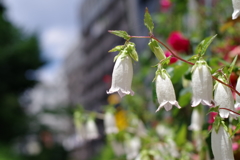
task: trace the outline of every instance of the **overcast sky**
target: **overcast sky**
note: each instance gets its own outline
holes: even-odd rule
[[[21,28],[25,31],[31,33],[37,33],[39,36],[42,53],[43,56],[51,61],[51,63],[40,71],[40,79],[45,81],[51,79],[53,74],[59,67],[63,59],[76,42],[79,36],[80,25],[79,21],[79,12],[80,4],[82,0],[4,0],[4,3],[7,9],[7,16],[10,21]]]

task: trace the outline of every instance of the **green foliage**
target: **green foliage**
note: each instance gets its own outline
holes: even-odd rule
[[[126,40],[130,40],[131,39],[127,32],[126,31],[118,30],[109,30],[109,32],[115,35],[125,39]]]
[[[154,25],[150,14],[148,10],[148,8],[145,9],[144,20],[144,24],[148,29],[150,33],[153,33]]]
[[[186,124],[182,124],[177,132],[177,134],[175,140],[175,141],[178,146],[184,145],[185,144],[187,139],[186,140],[187,136],[187,128]]]
[[[120,45],[116,46],[107,52],[111,52],[122,51],[120,50],[124,49],[124,45]]]
[[[40,67],[43,63],[40,59],[39,52],[38,39],[34,36],[30,36],[25,34],[19,29],[14,26],[8,21],[4,15],[4,9],[0,14],[0,36],[1,34],[0,43],[0,73],[1,77],[0,90],[0,128],[3,128],[0,132],[0,142],[3,143],[3,142],[10,143],[13,138],[23,136],[28,130],[28,125],[29,121],[28,117],[25,113],[19,102],[19,96],[28,88],[33,86],[36,82],[35,80],[27,77],[32,71]]]

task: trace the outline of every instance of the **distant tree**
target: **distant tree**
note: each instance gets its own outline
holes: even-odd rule
[[[24,111],[24,108],[20,106],[19,99],[20,95],[28,88],[33,86],[36,82],[35,80],[27,78],[26,74],[30,71],[35,70],[41,66],[43,62],[40,58],[40,51],[37,38],[35,36],[31,36],[27,35],[8,21],[5,15],[5,8],[0,0],[0,143],[7,142],[11,142],[14,138],[25,134],[28,130],[28,125],[29,121],[27,116]]]

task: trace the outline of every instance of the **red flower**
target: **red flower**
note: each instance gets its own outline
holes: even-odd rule
[[[172,64],[178,61],[178,59],[174,57],[173,56],[170,60],[170,64]],[[168,57],[172,55],[171,52],[167,51],[165,51],[166,58],[167,57]]]
[[[161,11],[165,12],[168,11],[171,6],[171,1],[169,0],[159,0],[160,5],[161,9]]]
[[[172,32],[169,37],[167,41],[168,41],[169,45],[175,50],[179,52],[187,52],[189,49],[190,45],[190,41],[183,36],[180,32],[176,31],[174,32]]]

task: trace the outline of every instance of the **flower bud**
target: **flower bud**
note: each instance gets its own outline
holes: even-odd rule
[[[153,39],[152,38],[148,44],[148,46],[149,46],[151,50],[155,55],[158,59],[160,61],[166,58],[166,57],[162,49],[159,45],[157,41]]]
[[[212,106],[213,103],[214,105],[212,92],[213,90],[213,86],[212,77],[208,67],[205,61],[201,60],[200,60],[196,62],[192,69],[193,70],[192,77],[192,88],[193,94],[192,107],[195,107],[201,103],[201,104],[211,106]]]
[[[233,152],[232,147],[232,142],[228,134],[221,125],[217,133],[214,128],[211,135],[211,144],[214,157],[215,160],[234,160]]]

